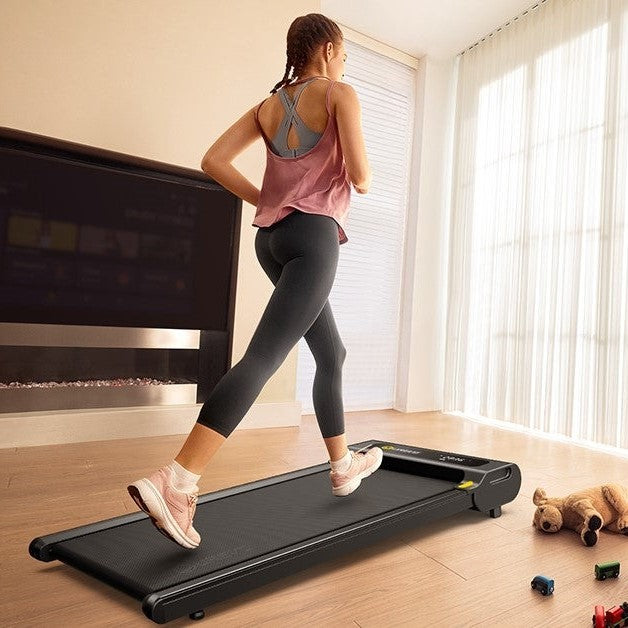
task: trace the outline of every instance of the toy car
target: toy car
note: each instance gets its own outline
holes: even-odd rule
[[[606,611],[606,625],[610,627],[614,627],[625,626],[626,616],[624,612],[624,608],[619,606],[614,606]]]
[[[609,577],[618,577],[620,570],[620,564],[617,560],[613,562],[601,563],[595,564],[595,576],[597,580],[603,580]]]
[[[531,582],[531,586],[533,590],[538,590],[544,595],[551,595],[554,590],[554,580],[541,575],[536,575]]]

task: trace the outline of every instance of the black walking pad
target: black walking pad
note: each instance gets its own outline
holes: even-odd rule
[[[46,562],[57,559],[105,582],[141,601],[144,614],[158,624],[186,615],[200,620],[206,606],[378,541],[397,533],[472,508],[496,517],[501,514],[501,505],[515,499],[522,479],[517,464],[374,440],[350,445],[355,451],[379,445],[385,453],[381,466],[347,497],[332,495],[328,462],[199,496],[193,525],[202,537],[199,548],[187,549],[160,534],[142,511],[35,538],[29,545],[30,556]]]

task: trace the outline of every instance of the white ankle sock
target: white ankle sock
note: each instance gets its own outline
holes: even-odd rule
[[[175,481],[175,487],[183,491],[187,491],[193,488],[200,477],[200,476],[189,471],[175,460],[174,460],[168,465],[174,473]]]
[[[344,457],[336,461],[330,461],[332,471],[338,471],[343,472],[349,469],[352,459],[350,451],[349,449]]]

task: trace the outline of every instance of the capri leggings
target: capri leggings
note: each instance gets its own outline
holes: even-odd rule
[[[341,370],[347,352],[339,335],[328,299],[335,277],[339,253],[338,227],[331,216],[304,213],[296,210],[270,227],[259,227],[255,239],[255,249],[258,260],[275,287],[243,358],[221,378],[200,410],[197,422],[214,430],[225,437],[229,436],[255,401],[264,385],[277,370],[303,335],[315,359],[316,369],[313,385],[313,402],[316,416],[323,439],[343,434],[345,430],[342,396]]]

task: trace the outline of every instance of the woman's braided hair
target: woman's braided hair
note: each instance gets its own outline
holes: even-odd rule
[[[270,93],[274,94],[280,88],[298,78],[320,45],[330,41],[339,46],[343,39],[342,32],[335,22],[321,14],[311,13],[297,18],[290,25],[287,35],[287,48],[286,52],[287,58],[285,73],[283,79],[274,86]]]

